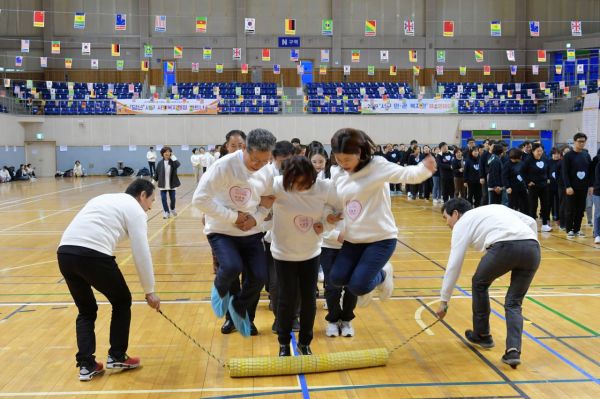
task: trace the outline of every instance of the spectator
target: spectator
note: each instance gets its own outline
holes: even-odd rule
[[[83,177],[84,175],[83,167],[82,166],[79,160],[76,160],[73,169],[73,176],[76,177]]]

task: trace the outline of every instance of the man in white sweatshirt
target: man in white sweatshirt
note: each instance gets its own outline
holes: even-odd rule
[[[436,313],[440,319],[444,318],[448,309],[448,303],[459,276],[466,251],[470,245],[480,251],[487,251],[479,263],[472,280],[473,316],[473,330],[467,330],[464,335],[472,343],[483,348],[491,348],[495,345],[491,335],[489,322],[490,308],[488,289],[495,279],[511,272],[510,285],[504,302],[507,330],[506,351],[502,358],[503,362],[514,367],[520,364],[521,343],[523,326],[522,303],[540,263],[540,248],[537,236],[537,224],[533,218],[502,205],[494,204],[471,209],[471,204],[463,198],[449,200],[441,209],[447,224],[452,230],[451,249],[442,285],[440,306]]]
[[[151,146],[148,151],[146,155],[150,171],[150,176],[154,176],[157,156],[156,152],[152,146]]]
[[[222,157],[203,175],[193,197],[193,201],[206,215],[204,232],[220,265],[217,272],[211,294],[211,303],[217,317],[222,318],[228,310],[236,328],[243,336],[249,336],[253,327],[254,305],[266,280],[267,272],[265,255],[262,242],[262,231],[260,226],[270,211],[261,206],[261,196],[271,195],[273,184],[273,175],[271,167],[267,167],[276,139],[271,133],[263,129],[256,129],[249,132],[245,150],[239,150]],[[229,289],[234,279],[238,279],[242,271],[245,276],[240,293],[230,294]]]
[[[57,253],[59,267],[79,312],[76,323],[76,330],[78,350],[76,357],[80,381],[87,381],[104,371],[103,364],[95,361],[96,342],[94,328],[98,308],[92,287],[106,296],[112,306],[112,314],[110,330],[110,348],[108,352],[107,368],[122,369],[138,368],[141,359],[127,356],[132,300],[130,291],[113,255],[115,249],[119,241],[128,237],[131,243],[133,257],[137,271],[148,305],[156,310],[160,309],[160,299],[154,292],[154,277],[152,260],[147,235],[147,219],[146,212],[150,210],[155,199],[153,184],[147,180],[137,179],[122,193],[104,194],[90,200],[75,217],[63,234]]]

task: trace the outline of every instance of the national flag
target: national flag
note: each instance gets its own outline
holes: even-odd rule
[[[294,61],[295,62],[299,60],[299,50],[297,49],[290,49],[290,61]]]
[[[86,14],[83,12],[76,12],[74,15],[74,29],[85,29],[86,21]]]
[[[173,57],[176,59],[181,59],[183,56],[183,47],[181,46],[174,46],[173,51]]]
[[[253,18],[245,18],[245,33],[248,34],[255,34],[255,19]]]
[[[30,40],[24,39],[22,39],[21,42],[21,52],[24,53],[29,53],[30,45]]]
[[[268,48],[263,48],[262,51],[262,61],[267,62],[271,60],[271,50]]]
[[[216,64],[215,67],[216,73],[220,74],[223,73],[224,68],[223,64]]]
[[[557,64],[556,66],[555,64],[555,72],[556,74],[561,75],[562,73],[562,66],[561,64]]]
[[[333,33],[333,20],[331,19],[323,19],[322,22],[322,35],[329,36],[331,36]]]
[[[207,31],[207,17],[205,16],[197,16],[196,19],[195,29],[196,33],[206,33]]]
[[[155,18],[155,32],[166,32],[167,28],[167,23],[166,16],[164,15],[156,15]]]
[[[369,76],[373,76],[375,73],[375,66],[373,65],[368,65],[368,74]]]
[[[4,87],[6,88],[10,88],[10,84],[11,80],[6,78],[4,80]]]
[[[412,63],[416,63],[417,61],[418,56],[417,54],[417,50],[410,50],[408,51],[409,55],[409,61]]]
[[[352,50],[351,53],[351,60],[353,63],[357,63],[360,62],[360,50]]]
[[[444,67],[440,65],[436,66],[436,74],[439,75],[443,75],[444,73]]]
[[[415,25],[413,20],[409,19],[408,20],[404,20],[404,34],[407,36],[414,36],[415,34]]]
[[[350,76],[351,70],[351,66],[349,65],[344,65],[343,67],[343,71],[344,75],[348,76],[349,74]]]
[[[413,66],[413,72],[414,76],[419,76],[420,72],[420,66]]]
[[[203,60],[211,60],[212,56],[212,48],[208,48],[206,47],[204,48],[203,49]]]
[[[148,71],[149,69],[149,61],[147,60],[142,60],[141,63],[141,70],[144,71]]]
[[[174,72],[175,70],[175,62],[173,61],[167,61],[167,72]]]
[[[120,56],[120,44],[116,44],[115,43],[111,44],[111,55],[114,57],[116,57]]]
[[[454,37],[454,21],[450,20],[444,20],[443,23],[443,36],[446,37]]]
[[[60,41],[52,41],[51,44],[51,54],[60,54],[61,49],[61,45]]]
[[[15,66],[17,67],[21,67],[23,64],[23,57],[21,56],[16,56],[15,59]]]
[[[532,74],[534,75],[538,75],[539,73],[539,66],[537,65],[532,65]]]
[[[380,61],[381,63],[385,63],[389,62],[389,50],[380,50]]]
[[[152,58],[153,54],[153,46],[150,44],[144,44],[144,57],[147,58]]]
[[[576,54],[574,49],[571,49],[567,50],[567,61],[572,62],[574,62],[576,58]]]
[[[325,65],[320,65],[319,71],[319,75],[326,75],[327,73],[327,66]]]
[[[584,65],[582,64],[577,64],[577,74],[583,74],[584,72]]]
[[[86,42],[82,43],[82,55],[90,55],[91,53],[91,43],[84,43]]]
[[[546,50],[537,50],[537,56],[538,62],[546,62]]]
[[[118,71],[122,71],[124,68],[124,60],[117,60],[116,63],[116,68]]]
[[[126,29],[127,24],[126,23],[126,14],[116,14],[115,19],[115,30],[120,31],[125,31]]]
[[[241,67],[241,73],[243,74],[247,74],[248,72],[248,64],[242,64]]]
[[[467,71],[467,67],[465,66],[459,66],[459,73],[461,76],[465,76]]]
[[[365,23],[365,36],[372,37],[372,36],[376,36],[376,20],[366,20]]]
[[[484,51],[482,50],[476,50],[474,51],[475,57],[475,61],[479,63],[484,61]]]
[[[296,24],[295,19],[285,19],[285,34],[288,35],[295,35],[296,33]]]
[[[517,74],[517,65],[510,65],[511,76],[512,74],[513,76]]]
[[[538,21],[529,21],[529,25],[530,35],[532,37],[539,37],[540,35],[540,22]]]
[[[91,59],[91,69],[98,69],[99,65],[99,63],[98,59]]]
[[[437,62],[440,63],[445,63],[446,55],[446,51],[444,50],[437,50],[436,53]]]
[[[72,67],[72,62],[73,62],[72,58],[65,58],[65,68],[67,69],[71,69]]]
[[[232,59],[235,60],[240,60],[241,58],[241,48],[233,48],[232,51]]]
[[[330,59],[330,54],[328,49],[321,49],[320,56],[321,62],[324,63],[328,63]]]
[[[572,36],[582,36],[582,25],[581,21],[571,21],[571,28]]]
[[[491,66],[489,65],[484,65],[483,70],[484,77],[485,76],[490,76],[491,74]]]
[[[280,64],[274,64],[273,67],[273,74],[279,75],[281,73],[281,69]]]
[[[495,20],[490,22],[490,28],[491,36],[494,37],[498,37],[502,36],[501,20]]]
[[[192,62],[192,72],[199,72],[199,63],[195,62]]]
[[[33,18],[33,26],[36,27],[42,27],[42,29],[45,25],[45,12],[43,11],[34,11]]]
[[[389,70],[390,77],[391,76],[396,76],[397,74],[397,66],[395,65],[390,65]]]
[[[40,67],[42,68],[46,68],[47,66],[47,57],[40,57]]]
[[[579,80],[578,83],[579,88],[581,89],[585,89],[586,87],[586,81],[584,80]]]
[[[507,57],[508,61],[514,62],[515,60],[515,51],[513,50],[506,50]]]

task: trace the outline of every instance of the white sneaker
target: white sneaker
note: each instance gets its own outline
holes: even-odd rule
[[[318,273],[318,282],[324,282],[324,273],[321,269]]]
[[[172,211],[171,209],[171,213],[173,217],[176,217],[178,215],[177,211],[173,209]]]
[[[350,321],[341,321],[340,325],[341,329],[341,336],[346,337],[353,337],[355,334],[354,328],[352,326]]]
[[[380,291],[379,294],[380,300],[384,301],[388,299],[392,296],[394,288],[393,273],[393,265],[389,262],[384,266],[383,271],[387,274],[384,280],[378,287]]]
[[[598,237],[595,237],[594,242],[596,244],[600,244],[600,236],[596,236]]]
[[[552,227],[549,225],[542,225],[541,230],[543,232],[548,232],[552,231]]]
[[[163,212],[163,219],[168,219],[170,217],[170,213],[168,212]]]
[[[357,297],[357,306],[360,307],[366,307],[370,304],[372,300],[373,293],[372,291],[366,294],[362,295],[361,295]]]
[[[328,322],[326,329],[326,336],[331,337],[338,337],[340,334],[339,327],[338,323],[334,323]]]

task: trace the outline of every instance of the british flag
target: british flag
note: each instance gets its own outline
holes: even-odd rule
[[[414,36],[414,30],[415,26],[414,25],[414,21],[410,19],[404,21],[404,31],[405,35],[410,36]]]
[[[571,21],[571,28],[572,36],[581,36],[582,34],[582,28],[581,21]]]

